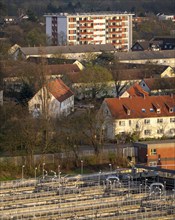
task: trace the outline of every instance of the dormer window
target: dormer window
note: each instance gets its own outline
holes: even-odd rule
[[[173,107],[169,108],[169,113],[173,113],[173,108],[171,108]]]
[[[173,113],[173,107],[171,103],[165,103],[165,105],[167,108],[169,113]]]
[[[127,114],[128,115],[132,114],[131,113],[131,111],[128,106],[124,105],[123,106],[123,107],[125,111]]]
[[[161,113],[161,109],[159,105],[160,104],[155,104],[157,103],[153,104],[153,107],[157,114],[160,114]]]
[[[159,107],[157,110],[158,115],[160,112],[161,114],[161,111]]]

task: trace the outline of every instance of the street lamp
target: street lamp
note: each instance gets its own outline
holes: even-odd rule
[[[99,172],[99,186],[100,186],[101,174],[101,169]]]
[[[22,181],[24,176],[24,171],[25,165],[22,165]]]
[[[44,170],[45,163],[43,163],[43,171],[42,169],[43,173],[43,180],[44,178],[44,174],[45,168]]]
[[[109,164],[109,167],[111,173],[112,171],[112,164]]]
[[[35,183],[36,181],[36,177],[37,167],[35,167]]]
[[[58,165],[58,175],[59,177],[60,169],[60,165]]]
[[[83,173],[83,160],[81,160],[81,176]]]
[[[57,176],[55,171],[51,170],[50,173],[51,171],[54,175],[54,178],[58,177]]]

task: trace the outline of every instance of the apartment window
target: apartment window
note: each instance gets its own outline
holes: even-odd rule
[[[157,132],[157,134],[163,134],[163,129],[158,129]]]
[[[158,118],[157,121],[157,123],[163,123],[163,119],[162,118]]]
[[[175,118],[170,118],[170,123],[174,123],[175,122]]]
[[[125,121],[119,121],[119,126],[125,126]]]
[[[156,155],[157,154],[157,150],[155,149],[151,149],[150,155],[151,154],[152,155]]]
[[[144,130],[144,134],[147,135],[151,135],[151,130]]]
[[[144,124],[150,124],[150,119],[145,119],[144,122]]]

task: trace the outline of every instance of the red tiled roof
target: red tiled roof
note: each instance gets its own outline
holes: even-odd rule
[[[141,96],[141,97],[150,95],[144,90],[142,88],[138,83],[136,83],[130,87],[127,91],[129,95],[133,97],[137,96]]]
[[[61,79],[54,79],[56,80],[52,80],[47,84],[47,88],[50,93],[60,102],[64,101],[65,100],[73,95],[73,92],[69,89],[70,88],[66,86]]]
[[[156,117],[175,116],[175,95],[170,95],[172,96],[150,96],[142,97],[124,98],[109,98],[105,99],[105,100],[113,118],[118,119],[139,118]],[[157,106],[161,109],[160,113],[157,113],[155,107]],[[173,112],[171,114],[169,111],[169,107],[173,108]],[[128,109],[130,114],[126,114]],[[127,109],[126,108],[125,106],[127,106]]]

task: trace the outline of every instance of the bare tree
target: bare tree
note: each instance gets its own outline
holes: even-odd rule
[[[130,82],[128,81],[126,81],[122,82],[121,71],[122,67],[121,69],[121,65],[117,59],[118,58],[115,58],[112,63],[111,66],[111,70],[114,82],[115,87],[116,97],[119,97],[120,96],[122,91],[129,86]]]

